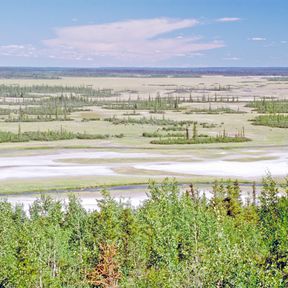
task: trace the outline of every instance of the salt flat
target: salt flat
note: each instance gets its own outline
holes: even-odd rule
[[[106,159],[129,158],[134,158],[147,157],[149,154],[141,153],[131,153],[105,152],[95,152],[89,151],[73,152],[61,151],[57,153],[46,155],[33,155],[27,156],[5,157],[0,157],[0,180],[12,178],[40,178],[49,177],[72,176],[86,176],[90,175],[99,176],[114,176],[116,173],[112,171],[111,167],[100,165],[85,165],[69,164],[69,165],[59,162],[56,163],[57,160],[70,159],[70,158],[77,159],[87,158],[90,159]]]
[[[153,177],[155,173],[152,171],[160,171],[164,175],[171,176],[171,174],[176,176],[180,174],[187,175],[216,177],[251,178],[260,178],[269,172],[275,176],[284,176],[288,175],[288,156],[287,149],[281,149],[272,151],[260,149],[248,150],[245,154],[245,150],[240,150],[241,154],[234,155],[233,151],[222,153],[216,153],[216,159],[211,158],[206,155],[197,155],[197,150],[189,154],[187,152],[167,155],[161,152],[153,153],[127,153],[111,151],[96,151],[82,150],[80,151],[62,150],[46,155],[13,156],[0,158],[0,180],[13,179],[27,179],[64,177],[78,176],[76,177],[87,176],[104,177],[125,176],[131,177],[134,173],[141,174],[141,171],[146,170],[145,177]],[[85,160],[95,159],[94,164],[76,163],[78,159]],[[75,163],[65,163],[64,160],[74,159]],[[127,163],[122,160],[127,158]],[[120,168],[122,172],[117,172]],[[131,167],[135,170],[130,171]],[[181,157],[182,161],[178,161]],[[133,163],[137,158],[137,162]],[[109,161],[105,164],[105,160]]]
[[[288,163],[287,158],[285,159],[270,160],[260,161],[240,162],[232,161],[207,161],[195,163],[177,163],[173,162],[167,163],[143,164],[138,164],[134,166],[137,169],[155,170],[176,173],[180,173],[193,175],[206,176],[216,176],[241,178],[250,179],[248,178],[262,177],[269,173],[275,176],[284,176],[288,175]]]

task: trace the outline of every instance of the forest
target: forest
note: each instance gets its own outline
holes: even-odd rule
[[[288,180],[280,183],[267,174],[257,192],[255,183],[248,194],[243,192],[237,181],[215,181],[209,198],[201,194],[192,184],[185,190],[181,190],[175,180],[166,178],[162,183],[149,182],[148,199],[138,207],[113,199],[108,191],[103,190],[103,199],[98,201],[98,211],[86,211],[77,197],[71,195],[67,203],[55,200],[48,196],[43,196],[32,204],[26,213],[21,205],[14,206],[5,201],[0,201],[0,287],[284,287],[288,286]]]

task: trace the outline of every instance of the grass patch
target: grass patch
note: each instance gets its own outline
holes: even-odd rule
[[[269,115],[262,115],[258,116],[251,120],[251,121],[253,124],[254,125],[258,125],[271,127],[284,128],[288,128],[288,115],[276,114],[271,114]]]
[[[197,108],[189,109],[189,111],[186,111],[185,114],[195,114],[199,113],[206,114],[242,114],[247,113],[238,109],[239,110],[235,110],[231,108],[225,107],[214,108],[209,107],[208,109],[202,108]]]
[[[218,136],[214,137],[199,137],[192,139],[187,139],[182,137],[174,138],[168,138],[155,140],[151,141],[151,144],[169,145],[178,144],[203,144],[224,143],[230,143],[235,142],[233,143],[246,142],[251,141],[251,139],[245,137],[233,136],[235,137],[227,136]]]
[[[247,104],[246,107],[253,108],[259,113],[273,113],[271,114],[278,113],[288,113],[288,101],[286,100],[268,100],[264,99],[260,101],[254,101],[250,103]]]
[[[145,125],[166,126],[171,126],[175,128],[168,127],[170,128],[168,129],[174,129],[179,130],[180,127],[190,125],[197,124],[197,121],[188,120],[178,121],[170,119],[166,119],[164,116],[160,119],[161,118],[149,117],[142,117],[137,119],[135,118],[130,117],[126,118],[118,118],[114,116],[109,118],[105,118],[104,121],[106,121],[110,122],[114,125],[124,125],[133,124]],[[199,123],[198,124],[204,128],[214,128],[218,126],[218,125],[214,123],[210,123],[203,122]]]
[[[145,137],[150,138],[167,137],[185,137],[185,134],[180,132],[176,133],[177,132],[173,133],[169,133],[163,134],[165,133],[161,133],[158,131],[154,131],[156,132],[143,132],[142,136]]]
[[[31,131],[23,132],[23,134],[20,130],[19,133],[8,132],[4,131],[0,131],[0,143],[11,142],[19,142],[40,141],[56,141],[60,140],[83,139],[105,139],[110,138],[108,134],[103,135],[101,134],[88,134],[84,132],[85,133],[76,133],[70,132],[62,129],[59,131],[55,131],[51,130],[45,131]]]

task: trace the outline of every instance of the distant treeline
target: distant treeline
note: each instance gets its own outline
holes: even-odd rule
[[[15,78],[56,79],[64,76],[91,77],[106,77],[104,76],[115,77],[200,77],[203,75],[213,75],[236,76],[288,76],[288,68],[284,67],[220,67],[186,68],[135,68],[131,67],[115,68],[69,68],[53,67],[49,68],[17,67],[0,67],[0,78]]]

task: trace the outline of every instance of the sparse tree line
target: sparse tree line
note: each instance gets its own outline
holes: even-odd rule
[[[288,113],[288,100],[284,99],[285,100],[277,99],[268,99],[264,98],[259,100],[254,99],[254,101],[247,104],[246,103],[246,107],[248,107],[252,108],[259,113],[264,113],[262,114],[269,113],[267,114],[284,113]]]
[[[99,103],[105,98],[119,95],[109,89],[94,89],[91,87],[82,87],[38,85],[32,86],[4,85],[0,85],[0,94],[1,100],[0,104],[5,106],[5,108],[1,108],[0,114],[7,116],[5,120],[7,122],[28,122],[51,121],[64,121],[72,120],[68,116],[73,112],[80,110],[82,111],[84,106],[91,106],[100,105]],[[10,109],[6,108],[6,106],[14,106]]]
[[[125,136],[122,134],[111,135],[107,134],[91,134],[84,132],[80,133],[76,133],[66,130],[62,128],[62,126],[60,130],[35,131],[28,131],[22,132],[20,124],[17,133],[10,132],[0,131],[0,143],[15,142],[43,141],[56,141],[63,140],[82,139],[86,140],[107,139],[111,137],[121,138]]]
[[[186,111],[185,114],[197,114],[201,113],[206,114],[242,114],[247,113],[240,110],[238,106],[238,108],[237,110],[227,107],[220,107],[212,108],[211,103],[210,103],[208,108],[188,108],[190,109]]]
[[[191,129],[191,124],[187,124],[184,130],[185,132],[184,134],[181,126],[175,126],[180,128],[178,131],[174,130],[163,133],[163,126],[162,131],[159,129],[151,133],[145,131],[142,135],[143,137],[154,138],[158,138],[151,141],[150,143],[153,144],[171,145],[174,144],[205,144],[220,143],[247,142],[252,140],[245,136],[245,131],[244,127],[238,131],[234,134],[228,133],[225,129],[220,133],[215,136],[210,136],[206,134],[200,134],[198,131],[198,123],[194,122]],[[202,123],[202,127],[204,126]]]
[[[164,126],[172,126],[170,127],[166,127],[166,129],[171,129],[175,128],[176,130],[183,129],[183,126],[192,125],[197,122],[190,120],[185,120],[179,121],[171,119],[165,118],[164,114],[162,118],[152,117],[153,116],[147,117],[135,118],[131,117],[123,118],[119,118],[114,115],[113,117],[105,118],[104,121],[110,122],[115,125],[119,125],[124,124],[126,125],[131,124],[147,125]],[[218,127],[218,125],[214,123],[202,122],[198,124],[204,128],[213,128]]]
[[[152,113],[157,113],[164,112],[168,110],[180,111],[187,108],[182,108],[181,104],[190,103],[210,103],[217,102],[222,103],[239,102],[239,100],[234,97],[222,97],[216,96],[212,97],[203,95],[201,98],[192,96],[191,93],[189,97],[179,96],[175,96],[171,95],[167,97],[168,96],[161,96],[158,92],[156,97],[152,97],[149,93],[149,98],[140,98],[138,95],[137,99],[133,99],[123,100],[120,98],[114,101],[109,100],[105,101],[101,104],[102,108],[106,109],[123,110],[131,110],[135,111],[148,110]],[[234,110],[230,108],[224,108],[222,107],[213,109],[210,104],[209,108],[205,109],[203,108],[198,110],[197,108],[186,111],[187,113],[192,112],[196,112],[213,114],[226,113],[244,113],[238,109],[239,110]]]
[[[83,96],[75,96],[71,95],[69,96],[65,96],[61,95],[56,97],[42,98],[39,100],[35,101],[34,105],[25,105],[21,104],[18,109],[11,109],[9,114],[6,112],[7,117],[6,122],[26,122],[49,121],[65,121],[72,120],[69,116],[72,112],[79,111],[83,111],[83,107],[92,106],[95,104],[93,100]]]
[[[68,94],[79,95],[90,97],[108,97],[118,95],[113,93],[113,90],[109,89],[95,89],[91,86],[87,85],[88,86],[74,86],[40,85],[25,86],[15,85],[8,85],[0,84],[0,96],[3,97],[28,98],[33,97],[42,97],[41,93],[42,94],[47,95],[55,94],[62,95]]]
[[[199,195],[199,191],[192,185],[185,191],[179,190],[179,186],[172,180],[167,179],[161,184],[150,183],[148,198],[138,209],[114,200],[108,192],[103,192],[103,199],[98,202],[99,210],[91,212],[85,211],[77,198],[71,196],[68,205],[45,196],[33,203],[27,216],[20,205],[13,207],[5,201],[0,202],[0,287],[144,287],[262,287],[288,287],[288,181],[280,185],[270,175],[263,179],[260,194],[256,193],[256,184],[251,189],[251,195],[244,197],[238,181],[214,182],[211,200]]]
[[[260,100],[255,100],[255,98],[253,102],[247,104],[246,106],[252,108],[259,113],[265,114],[263,115],[256,116],[253,120],[252,118],[251,121],[254,125],[258,125],[272,127],[284,128],[288,128],[288,115],[285,114],[288,113],[288,100],[284,99],[282,100],[268,99],[264,98]]]
[[[271,115],[262,115],[258,116],[251,120],[251,122],[255,125],[265,126],[281,128],[288,128],[288,115],[278,114],[273,114]]]

